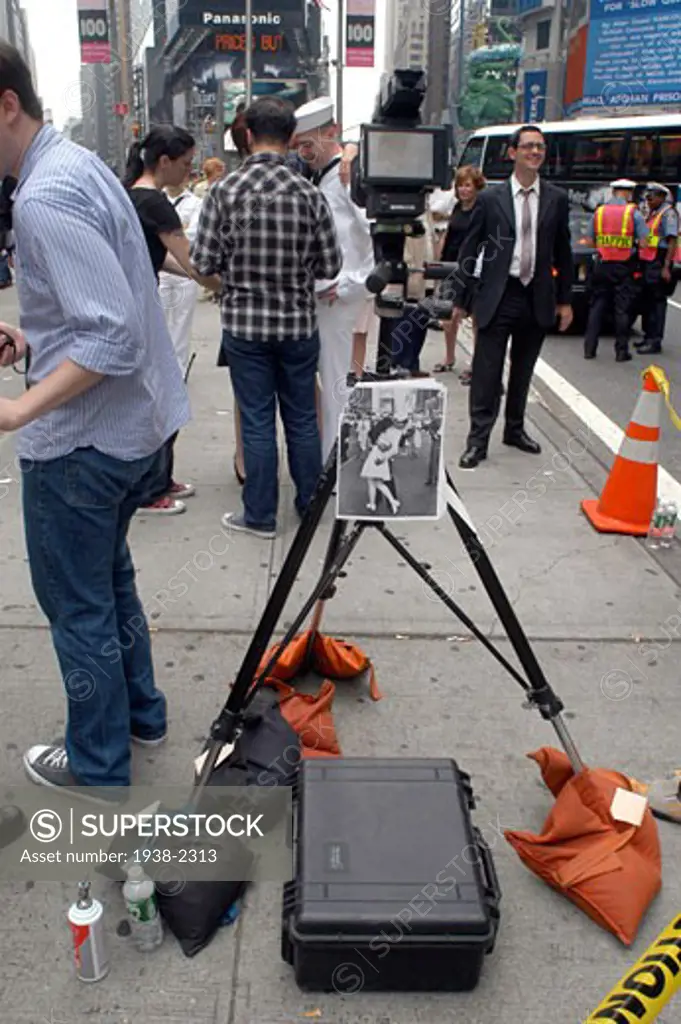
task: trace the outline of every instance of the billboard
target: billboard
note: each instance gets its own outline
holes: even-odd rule
[[[583,94],[580,106],[584,108],[619,108],[629,106],[675,104],[681,102],[681,0],[591,0]]]
[[[346,66],[350,68],[366,67],[374,67],[375,53],[375,0],[347,0],[346,31]]]
[[[544,70],[525,71],[523,83],[523,120],[527,123],[537,123],[545,120],[546,110],[546,96],[548,81],[548,71]]]
[[[107,0],[78,0],[78,17],[81,64],[111,64],[111,47],[109,31],[108,8]]]

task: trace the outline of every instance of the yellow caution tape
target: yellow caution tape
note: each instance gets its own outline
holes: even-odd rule
[[[681,418],[676,412],[671,403],[670,396],[670,384],[663,369],[655,365],[651,365],[642,373],[643,379],[648,374],[652,377],[663,396],[672,422],[677,429],[681,430]]]
[[[681,987],[681,915],[659,936],[638,962],[613,989],[601,1004],[582,1024],[594,1024],[598,1022],[608,1022],[616,1024],[647,1024],[655,1019]]]

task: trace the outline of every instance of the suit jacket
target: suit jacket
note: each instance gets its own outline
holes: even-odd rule
[[[494,319],[508,281],[516,239],[514,203],[510,179],[481,192],[477,197],[468,233],[459,252],[459,271],[455,279],[455,303],[459,302],[468,287],[476,284],[473,277],[480,250],[484,247],[485,252],[472,310],[479,328],[486,329]],[[570,304],[574,277],[574,267],[569,222],[569,202],[567,192],[542,179],[540,189],[533,296],[535,315],[539,326],[548,331],[554,327],[556,320],[556,305]],[[552,276],[554,267],[558,277]]]

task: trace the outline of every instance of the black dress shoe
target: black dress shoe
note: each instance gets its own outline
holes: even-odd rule
[[[475,446],[469,446],[461,458],[458,466],[463,469],[470,470],[476,468],[478,464],[487,458],[487,452],[482,448]]]
[[[626,351],[627,352],[618,352],[616,355],[616,362],[620,363],[630,361],[634,358],[630,352]],[[640,352],[645,351],[643,350],[639,350]]]
[[[503,439],[503,443],[508,446],[514,447],[526,453],[537,454],[541,454],[541,446],[524,431],[517,435],[505,435]]]
[[[649,343],[645,343],[644,345],[637,347],[638,354],[645,355],[656,355],[661,354],[662,350],[661,345],[657,345]]]
[[[596,352],[594,351],[585,351],[584,354],[584,359],[589,360],[596,358]]]

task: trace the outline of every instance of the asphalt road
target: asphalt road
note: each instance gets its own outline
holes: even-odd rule
[[[678,386],[681,381],[681,289],[677,289],[676,296],[669,305],[665,342],[660,356],[635,356],[630,363],[616,364],[614,360],[614,337],[605,335],[600,341],[597,360],[587,361],[583,358],[583,340],[581,335],[553,336],[547,339],[543,352],[543,359],[621,428],[625,430],[633,412],[640,383],[640,372],[654,363],[664,370],[671,384],[671,399],[681,411],[681,391]],[[681,447],[679,434],[668,417],[663,417],[660,463],[676,478],[681,479]],[[640,320],[635,327],[640,328]]]

